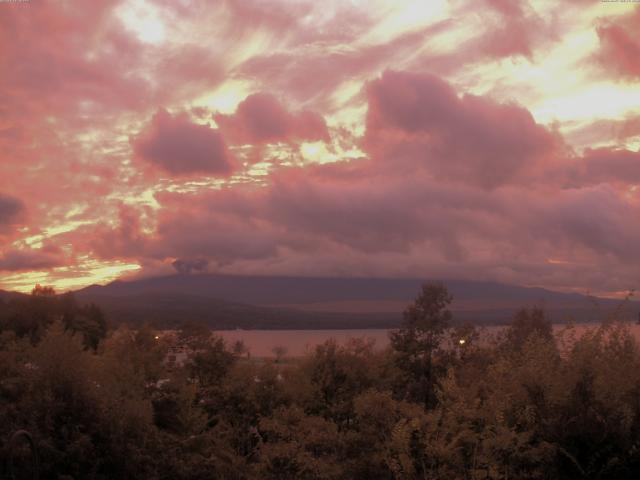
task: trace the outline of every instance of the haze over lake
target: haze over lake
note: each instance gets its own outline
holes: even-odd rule
[[[330,339],[334,339],[339,345],[344,345],[351,339],[364,339],[374,341],[375,348],[381,350],[389,346],[389,333],[392,329],[355,329],[351,330],[229,330],[215,331],[214,333],[220,336],[230,345],[239,340],[243,342],[253,357],[276,357],[273,351],[274,347],[285,347],[287,352],[285,356],[298,357],[310,352],[318,345]],[[589,330],[595,329],[600,324],[594,323],[570,326],[559,323],[553,326],[556,337],[568,328],[574,329],[577,338]],[[481,342],[488,342],[506,327],[502,326],[488,326],[479,328]],[[640,341],[640,325],[628,323],[627,326],[637,341]]]

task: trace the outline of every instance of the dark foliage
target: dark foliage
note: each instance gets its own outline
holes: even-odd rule
[[[429,283],[406,311],[402,328],[392,334],[390,350],[380,351],[362,339],[341,345],[329,340],[301,359],[250,359],[242,346],[231,347],[199,325],[186,324],[174,338],[145,326],[133,331],[123,327],[106,332],[105,318],[95,306],[79,306],[72,297],[40,288],[27,298],[14,298],[0,304],[0,465],[6,464],[11,431],[29,429],[39,449],[45,479],[374,479],[631,479],[640,476],[640,348],[624,324],[609,320],[584,332],[570,327],[555,335],[542,309],[519,310],[510,326],[494,340],[483,336],[472,326],[450,326],[449,293],[443,285]],[[169,363],[167,359],[178,347],[187,353],[184,363]]]

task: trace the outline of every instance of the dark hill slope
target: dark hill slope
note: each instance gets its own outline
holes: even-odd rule
[[[148,321],[159,326],[174,326],[185,320],[202,321],[216,328],[368,328],[397,326],[404,306],[410,302],[418,292],[422,281],[417,279],[320,278],[306,277],[206,275],[176,275],[131,281],[117,281],[105,286],[91,286],[76,292],[80,300],[97,302],[114,320],[135,323]],[[521,306],[543,305],[555,322],[572,318],[578,321],[595,321],[619,307],[620,301],[608,299],[593,299],[583,295],[488,282],[445,280],[454,297],[453,309],[455,320],[486,324],[506,323],[514,313]],[[629,317],[638,315],[639,306],[635,301],[625,306],[624,313]]]

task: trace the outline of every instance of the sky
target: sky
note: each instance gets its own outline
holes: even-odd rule
[[[112,280],[179,273],[278,274],[282,275],[448,278],[501,282],[615,296],[640,285],[640,3],[588,0],[383,1],[379,0],[121,0],[0,2],[0,287],[29,292],[37,282],[63,291]]]

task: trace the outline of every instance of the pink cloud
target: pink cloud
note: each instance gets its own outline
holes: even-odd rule
[[[145,234],[129,219],[122,217],[115,237],[105,236],[105,245],[120,245],[118,252],[149,266],[172,261],[181,269],[234,272],[342,274],[357,275],[422,275],[426,271],[525,283],[538,282],[565,287],[575,285],[576,275],[595,287],[627,288],[635,275],[624,266],[636,259],[635,245],[640,241],[640,229],[627,219],[640,215],[639,206],[614,187],[625,175],[635,179],[635,153],[611,150],[587,151],[583,157],[567,157],[560,136],[537,124],[526,108],[511,104],[499,104],[489,98],[459,94],[449,84],[434,76],[389,71],[368,86],[369,110],[364,144],[370,157],[332,164],[274,169],[261,185],[236,185],[218,190],[189,193],[165,193],[155,196],[161,206],[155,218],[157,225],[152,234]],[[603,271],[616,270],[616,276],[595,275],[594,264]],[[562,259],[562,263],[548,263],[549,259]]]
[[[414,31],[403,32],[386,42],[376,43],[348,49],[319,49],[268,53],[252,57],[238,67],[236,74],[243,77],[256,78],[271,89],[297,101],[306,102],[310,101],[325,108],[335,108],[329,100],[335,89],[345,82],[357,80],[377,74],[380,69],[391,63],[397,58],[410,58],[429,37],[445,30],[452,22],[447,19]],[[346,40],[356,43],[359,36],[365,34],[371,25],[361,25],[348,40],[341,33],[334,38],[323,38],[328,44],[337,44]],[[451,71],[465,62],[448,58],[435,60],[431,55],[429,61],[432,67],[438,62],[443,64],[442,69]]]
[[[304,14],[296,19],[288,17],[285,22],[288,35],[287,48],[250,57],[233,71],[235,77],[255,79],[273,91],[301,102],[309,102],[324,108],[335,108],[331,94],[343,83],[377,75],[384,68],[397,68],[435,72],[441,75],[453,75],[469,64],[515,56],[522,56],[533,62],[535,51],[557,37],[553,23],[544,20],[524,1],[487,0],[470,5],[466,2],[452,2],[452,17],[396,33],[384,41],[364,43],[359,40],[371,33],[380,19],[361,10],[354,13],[340,9],[332,17],[330,5],[327,12],[316,12],[314,17],[328,19],[321,30],[302,22]],[[453,25],[481,17],[485,29],[477,35],[457,38],[458,47],[444,54],[425,47],[433,39]],[[237,20],[241,26],[254,21],[259,25],[269,29],[272,35],[278,35],[282,24],[271,20],[271,16],[256,7],[247,21]],[[320,44],[327,48],[317,48]],[[357,20],[350,20],[355,15]]]
[[[488,31],[479,41],[480,49],[491,57],[506,57],[518,55],[531,59],[535,48],[542,40],[544,35],[549,35],[550,30],[531,8],[526,0],[485,0],[485,4],[498,15],[499,20],[495,25],[489,24]]]
[[[108,226],[103,223],[82,228],[71,234],[71,240],[82,250],[87,250],[104,259],[136,259],[144,250],[148,240],[142,231],[143,223],[141,219],[150,213],[148,208],[139,209],[122,203],[117,210],[117,224],[116,228]],[[75,236],[84,239],[79,241]]]
[[[379,172],[375,163],[358,159],[362,167],[358,176],[352,176],[354,166],[347,163],[306,168],[287,168],[272,174],[266,187],[238,186],[228,189],[190,194],[165,194],[158,197],[161,207],[156,231],[129,253],[147,262],[178,258],[187,266],[194,262],[208,271],[278,273],[298,274],[302,272],[359,275],[419,274],[436,271],[525,283],[542,279],[560,287],[575,285],[575,275],[581,275],[595,286],[629,286],[634,274],[623,266],[637,259],[636,245],[640,238],[640,227],[627,220],[640,214],[639,208],[608,185],[572,189],[524,188],[517,185],[491,190],[429,178],[418,165],[412,171]],[[560,265],[546,264],[549,258],[560,258],[568,263]],[[603,275],[593,275],[594,264],[602,269]],[[615,277],[604,275],[612,269],[617,272]]]
[[[134,73],[136,64],[140,62],[140,44],[108,18],[118,2],[106,0],[100,0],[71,8],[64,7],[52,1],[31,2],[27,5],[10,5],[2,10],[0,21],[0,60],[4,74],[0,80],[4,106],[15,121],[28,120],[28,116],[45,113],[49,115],[63,116],[71,113],[79,115],[84,107],[92,102],[100,105],[105,110],[113,111],[120,108],[138,108],[145,97],[147,83],[141,76]],[[94,55],[87,55],[87,50],[92,46],[96,47]],[[28,122],[19,122],[21,126],[29,127]]]
[[[13,205],[0,196],[0,244],[35,235],[46,235],[50,227],[66,226],[73,222],[92,222],[93,227],[55,236],[55,241],[80,254],[92,254],[92,246],[83,237],[93,238],[101,232],[94,226],[110,222],[120,198],[133,197],[152,186],[158,176],[148,175],[144,163],[130,164],[130,144],[124,139],[130,132],[130,127],[157,110],[159,105],[180,105],[221,82],[226,76],[219,55],[207,46],[185,43],[168,43],[162,46],[146,44],[120,20],[118,12],[123,3],[118,0],[99,0],[72,6],[49,0],[0,5],[0,119],[0,182],[10,187],[9,193],[21,198],[24,203],[20,213],[15,214]],[[188,139],[196,138],[194,148],[210,148],[215,155],[216,135],[196,134],[193,129],[185,128]],[[228,176],[228,169],[218,155],[205,168],[207,174]],[[67,266],[72,267],[77,257],[67,258]],[[233,163],[227,154],[226,164]]]
[[[365,146],[373,156],[385,158],[386,162],[400,163],[406,161],[420,163],[433,175],[438,178],[460,181],[492,188],[514,181],[520,176],[538,167],[560,145],[560,139],[544,127],[536,123],[529,111],[515,104],[500,104],[488,98],[466,94],[461,97],[444,81],[432,75],[386,71],[381,78],[370,83],[368,90],[369,105]]]
[[[41,270],[64,265],[66,259],[62,257],[62,252],[58,249],[49,247],[36,250],[34,249],[18,250],[14,249],[7,251],[0,255],[0,271],[9,271],[16,272],[20,271]]]
[[[625,118],[617,119],[598,119],[571,130],[564,136],[570,144],[580,146],[587,146],[599,144],[608,144],[613,142],[623,146],[626,140],[640,135],[640,116],[630,115]]]
[[[25,207],[22,201],[12,196],[0,193],[0,230],[7,227],[15,222],[23,211],[24,211]]]
[[[386,13],[345,3],[329,4],[226,0],[214,6],[203,0],[184,2],[153,0],[166,35],[160,44],[146,43],[114,14],[121,2],[100,0],[70,7],[46,0],[0,8],[0,177],[7,181],[0,199],[0,234],[5,245],[0,266],[16,272],[65,265],[82,271],[81,258],[120,260],[189,271],[263,272],[362,275],[422,275],[432,272],[554,285],[626,285],[637,277],[637,228],[638,200],[629,187],[640,181],[637,152],[611,147],[573,154],[555,131],[536,122],[528,110],[516,102],[502,103],[464,91],[488,91],[474,65],[488,61],[499,77],[493,91],[523,99],[500,67],[507,57],[536,64],[539,52],[571,21],[561,7],[538,13],[524,1],[484,0],[472,6],[452,4],[453,18],[374,36]],[[293,152],[302,141],[326,141],[333,153],[361,148],[363,157],[333,164],[285,168],[273,161],[268,174],[258,178],[243,170],[229,151],[243,144],[243,161],[265,161],[266,143],[284,142]],[[628,78],[639,77],[632,60],[638,46],[633,36],[636,14],[598,23],[603,65]],[[247,97],[232,115],[215,115],[216,129],[206,124],[211,112],[199,101],[227,79],[239,80],[259,93]],[[51,238],[63,251],[23,249],[6,244],[23,245],[27,236],[52,235],[50,226],[72,226],[75,221],[83,225]],[[482,31],[435,50],[430,42],[450,27],[468,22]],[[360,107],[368,105],[366,125],[333,125],[342,107]],[[637,134],[637,122],[617,120],[601,138],[620,142]],[[153,191],[160,209],[123,204]],[[242,48],[259,37],[272,48],[247,58]],[[211,190],[192,180],[200,175],[228,180],[220,190]],[[128,143],[132,125],[145,125]],[[547,265],[547,258],[559,258],[567,262]],[[596,137],[585,131],[585,147]],[[332,120],[331,136],[324,118]]]
[[[174,46],[166,46],[154,52],[159,60],[149,67],[156,81],[156,88],[151,90],[153,94],[149,99],[148,103],[163,104],[188,101],[203,92],[214,88],[222,83],[226,78],[224,64],[211,50],[201,45],[187,44]],[[168,21],[175,21],[171,17]]]
[[[628,262],[634,264],[640,259],[636,246],[640,240],[640,227],[633,222],[629,222],[628,218],[635,218],[640,212],[640,206],[628,201],[623,195],[606,183],[595,186],[562,191],[545,200],[536,202],[539,206],[533,206],[528,220],[529,226],[554,243],[558,250],[581,249],[588,249],[590,261],[600,265],[615,265],[611,274]],[[628,278],[629,284],[636,281],[632,278]]]
[[[638,37],[638,31],[640,31],[640,11],[636,8],[631,14],[609,21],[602,21],[597,28],[597,32],[600,40],[601,47],[601,51],[598,58],[602,65],[608,69],[612,69],[622,76],[634,79],[640,78],[640,40]]]
[[[257,93],[249,96],[239,104],[234,115],[215,114],[214,119],[227,139],[234,144],[257,144],[298,141],[329,141],[329,134],[324,120],[319,114],[306,110],[295,113],[288,112],[274,96],[262,93]]]
[[[202,125],[191,122],[187,114],[180,114],[173,116],[165,110],[161,109],[155,114],[146,128],[136,136],[132,143],[135,157],[157,166],[174,175],[185,175],[197,173],[225,177],[230,175],[234,168],[234,162],[219,132],[207,125]]]
[[[272,226],[263,221],[261,226],[225,212],[203,212],[197,216],[187,213],[183,212],[167,211],[161,215],[156,238],[149,246],[151,255],[159,259],[170,257],[210,259],[220,265],[232,263],[241,259],[263,260],[274,257],[278,248],[277,239],[272,230]],[[202,203],[198,208],[206,208],[208,204]]]
[[[557,171],[565,180],[566,184],[574,186],[589,186],[601,184],[607,184],[628,186],[640,183],[640,152],[617,148],[600,148],[596,149],[587,149],[582,156],[566,163],[559,165]]]

